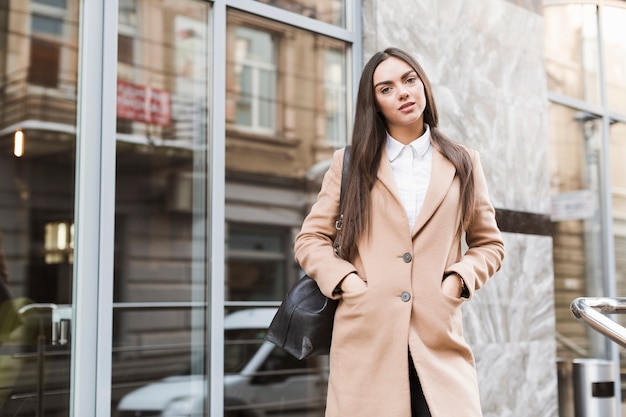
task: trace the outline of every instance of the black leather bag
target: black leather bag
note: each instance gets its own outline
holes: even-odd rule
[[[298,359],[301,360],[311,356],[324,355],[330,353],[330,348],[335,311],[339,300],[330,299],[322,294],[316,282],[310,276],[304,275],[289,291],[281,304],[270,325],[266,334],[265,339],[280,347]],[[344,155],[340,196],[340,214],[347,174],[349,159],[349,147],[346,147]],[[340,234],[341,220],[341,213],[337,221],[338,236]],[[335,243],[339,243],[339,237],[337,237]]]
[[[328,298],[322,294],[316,282],[306,274],[289,291],[272,321],[265,338],[285,350],[296,358],[301,360],[310,356],[329,354],[334,317],[338,301]]]

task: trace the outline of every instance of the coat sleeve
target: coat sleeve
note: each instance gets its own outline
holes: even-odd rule
[[[324,176],[320,192],[309,213],[304,220],[301,231],[296,235],[294,249],[295,259],[306,273],[317,282],[323,294],[330,298],[340,298],[333,291],[345,276],[357,270],[352,264],[336,255],[333,246],[336,235],[335,223],[338,213],[344,149],[335,151],[330,167]]]
[[[446,274],[457,273],[462,277],[470,293],[470,299],[476,290],[480,289],[500,268],[504,257],[504,244],[495,219],[495,210],[490,200],[486,181],[478,152],[473,152],[473,170],[476,199],[475,209],[471,223],[465,232],[465,240],[468,248],[461,258],[459,262],[451,265],[446,269]]]

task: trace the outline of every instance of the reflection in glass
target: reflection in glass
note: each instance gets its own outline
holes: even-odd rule
[[[112,396],[116,401],[117,417],[144,415],[192,415],[203,416],[205,375],[203,344],[191,344],[189,336],[189,331],[205,332],[200,323],[193,323],[193,314],[205,312],[203,306],[196,309],[182,308],[173,308],[169,309],[122,306],[117,310],[113,325],[116,332],[124,335],[113,349],[113,373]],[[188,414],[159,414],[178,409],[180,413],[186,409]]]
[[[227,307],[224,351],[226,372],[224,380],[225,410],[228,417],[280,415],[294,417],[314,417],[323,415],[327,381],[326,356],[300,362],[262,338],[276,310],[267,306],[279,303],[290,286],[298,279],[301,272],[293,257],[293,240],[318,190],[334,150],[345,145],[348,139],[347,45],[340,41],[231,9],[227,14],[226,121],[226,199],[225,206],[226,228],[225,303]]]
[[[228,173],[260,175],[285,179],[303,179],[308,169],[316,163],[328,158],[333,150],[347,142],[347,78],[346,45],[342,42],[288,26],[235,11],[229,11],[227,33],[227,61],[226,107],[227,147],[226,163]]]
[[[549,91],[566,95],[596,104],[600,103],[597,13],[595,5],[574,4],[570,5],[547,6],[544,8],[545,32],[545,60]]]
[[[346,27],[346,0],[256,0],[294,13],[295,13],[324,22],[339,26]]]
[[[329,143],[332,143],[339,147],[343,145],[347,139],[346,112],[347,107],[346,102],[347,93],[346,88],[346,59],[345,54],[342,50],[334,49],[328,49],[325,53],[325,71],[324,78],[326,121],[326,137]]]
[[[205,397],[207,310],[207,187],[208,121],[209,3],[200,0],[170,1],[150,1],[120,0],[119,7],[116,161],[114,299],[112,400],[119,417],[142,415],[204,415]]]
[[[281,300],[286,292],[285,271],[287,267],[287,230],[279,228],[273,229],[269,228],[256,230],[240,225],[231,225],[231,229],[228,235],[227,288],[227,300],[247,301],[258,300],[256,301]]]
[[[626,167],[624,163],[626,159],[626,124],[619,122],[611,125],[610,132],[610,147],[611,151],[609,154],[611,169],[611,191],[612,203],[615,256],[616,292],[620,297],[626,294]],[[626,318],[618,314],[615,318],[622,326],[626,326]],[[624,349],[620,347],[621,355],[625,353]]]
[[[68,416],[72,335],[71,331],[73,266],[74,184],[76,132],[78,37],[78,7],[69,7],[65,0],[35,0],[28,2],[2,2],[0,10],[0,184],[0,290],[0,416],[24,417],[36,416]]]
[[[626,45],[624,41],[626,38],[626,9],[622,8],[605,6],[602,17],[605,65],[605,72],[607,87],[607,97],[609,110],[626,113]]]
[[[328,374],[326,357],[316,357],[300,361],[290,355],[283,350],[264,340],[266,330],[276,311],[276,308],[252,308],[242,310],[227,312],[225,316],[224,376],[225,406],[225,416],[234,417],[246,416],[246,412],[254,411],[255,415],[269,416],[276,415],[295,417],[323,417]]]
[[[555,305],[557,316],[557,332],[567,337],[577,347],[578,351],[573,351],[564,345],[559,345],[558,356],[566,358],[586,352],[593,357],[601,357],[604,353],[604,342],[597,332],[586,332],[585,326],[580,326],[575,329],[568,324],[571,318],[569,307],[571,300],[583,296],[601,296],[603,278],[600,209],[600,142],[602,131],[601,119],[594,115],[555,104],[549,104],[549,147],[551,170],[554,271],[555,275]]]
[[[274,41],[269,33],[245,27],[238,27],[236,31],[235,68],[239,97],[237,101],[236,121],[237,127],[262,132],[273,133],[275,128],[276,86],[276,79],[277,75],[274,46]]]
[[[30,0],[34,3],[58,7],[61,8],[65,8],[66,4],[66,0]]]

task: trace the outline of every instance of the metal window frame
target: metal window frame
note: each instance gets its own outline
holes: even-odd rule
[[[72,332],[74,336],[72,344],[71,373],[70,416],[79,417],[86,416],[109,417],[111,413],[113,262],[114,230],[115,196],[115,178],[116,172],[115,155],[117,56],[117,22],[118,0],[92,0],[81,2],[79,25],[78,97],[76,150],[75,259],[73,275],[74,298],[73,303]]]

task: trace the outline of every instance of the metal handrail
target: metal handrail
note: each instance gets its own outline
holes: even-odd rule
[[[571,311],[577,319],[620,345],[626,348],[626,328],[617,323],[605,315],[610,314],[622,314],[626,313],[626,298],[590,297],[581,297],[573,300],[570,305]]]

